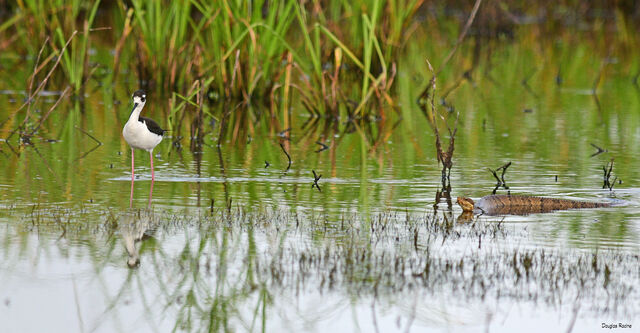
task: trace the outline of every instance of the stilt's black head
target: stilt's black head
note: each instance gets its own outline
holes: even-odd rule
[[[134,101],[134,103],[138,103],[138,100],[143,103],[146,101],[146,94],[144,90],[138,90],[134,92],[132,97]]]

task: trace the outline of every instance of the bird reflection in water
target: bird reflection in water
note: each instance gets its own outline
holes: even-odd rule
[[[120,219],[120,231],[124,242],[125,248],[128,254],[127,264],[129,268],[137,268],[140,264],[140,256],[138,248],[139,243],[144,241],[153,237],[156,231],[158,223],[151,210],[137,210],[133,211],[129,211],[123,214]]]

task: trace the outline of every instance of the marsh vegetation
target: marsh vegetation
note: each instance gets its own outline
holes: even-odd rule
[[[462,331],[595,330],[603,323],[618,322],[636,325],[639,312],[640,184],[640,99],[637,20],[640,11],[634,4],[556,3],[404,1],[130,1],[36,1],[0,2],[0,238],[1,320],[10,331],[72,330],[87,331],[415,331],[427,328]],[[615,207],[515,216],[460,218],[455,196],[481,197],[495,191],[617,203]],[[130,93],[142,87],[149,95],[144,112],[170,131],[157,149],[153,209],[145,210],[150,185],[149,159],[137,158],[134,209],[129,210],[130,151],[120,134],[130,111]]]

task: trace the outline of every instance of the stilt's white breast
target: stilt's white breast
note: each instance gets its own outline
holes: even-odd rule
[[[149,131],[145,123],[138,121],[130,121],[125,124],[123,131],[123,135],[126,141],[131,147],[144,150],[151,151],[162,141],[162,136],[156,134]]]

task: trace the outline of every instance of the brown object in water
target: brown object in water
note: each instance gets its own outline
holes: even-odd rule
[[[559,210],[587,208],[608,207],[609,203],[567,200],[569,199],[548,198],[535,196],[519,195],[490,195],[482,198],[476,202],[469,198],[463,197],[458,197],[457,202],[463,209],[464,212],[472,212],[480,214],[493,215],[526,215],[536,213],[544,213]]]

